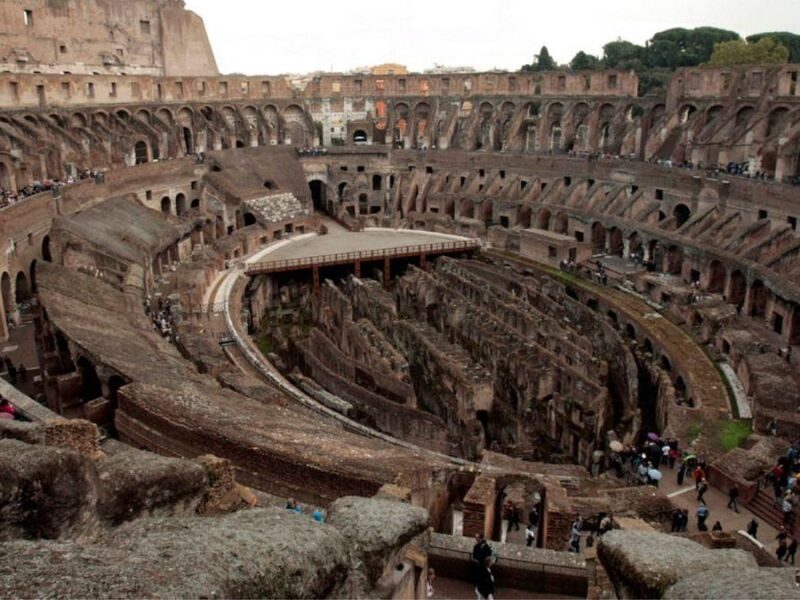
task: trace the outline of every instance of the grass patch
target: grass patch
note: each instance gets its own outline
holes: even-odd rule
[[[703,423],[699,421],[694,421],[688,425],[687,429],[687,433],[689,437],[689,441],[692,442],[698,438],[703,431],[704,427]]]
[[[720,442],[725,450],[729,450],[740,447],[751,433],[751,427],[748,422],[739,420],[731,420],[722,422],[719,433]]]
[[[270,333],[263,333],[256,337],[255,341],[258,348],[262,355],[266,356],[277,351],[277,345],[274,340],[274,339]]]

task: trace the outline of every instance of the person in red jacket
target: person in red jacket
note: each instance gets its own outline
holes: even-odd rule
[[[7,399],[3,398],[0,401],[0,413],[8,414],[15,418],[16,415],[16,409]]]

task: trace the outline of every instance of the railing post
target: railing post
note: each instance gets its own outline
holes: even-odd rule
[[[383,278],[384,288],[389,289],[391,281],[391,258],[387,255],[384,259]]]
[[[354,264],[355,272],[355,277],[360,279],[361,277],[361,261],[358,259],[356,259]]]

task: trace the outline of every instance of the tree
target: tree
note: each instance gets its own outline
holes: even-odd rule
[[[789,57],[789,50],[769,37],[765,37],[754,43],[748,43],[742,40],[723,42],[716,45],[713,53],[708,63],[711,66],[725,66],[759,64],[782,64],[787,62]]]
[[[648,44],[648,64],[654,67],[675,68],[681,66],[696,66],[706,62],[710,59],[716,44],[723,42],[740,40],[740,35],[733,31],[710,27],[699,27],[694,29],[674,28],[656,33]]]
[[[745,39],[751,43],[757,42],[766,37],[768,37],[779,43],[788,49],[790,54],[789,58],[789,62],[796,63],[800,63],[800,35],[787,32],[772,32],[770,33],[760,33],[749,36]]]
[[[529,65],[524,65],[522,68],[523,71],[550,71],[558,69],[555,61],[551,56],[546,46],[543,46],[539,54],[535,55],[533,63]]]
[[[603,63],[606,68],[615,69],[629,69],[640,70],[644,65],[643,60],[645,52],[645,48],[627,41],[619,39],[618,40],[607,44],[603,47],[604,53]]]
[[[588,54],[582,51],[579,51],[572,60],[569,65],[570,69],[575,71],[586,70],[595,70],[600,69],[602,65],[600,59],[593,55]]]

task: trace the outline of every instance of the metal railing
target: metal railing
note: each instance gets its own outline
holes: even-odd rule
[[[264,261],[248,265],[245,269],[246,275],[262,274],[323,266],[401,257],[474,250],[480,246],[476,240],[457,240],[459,241],[442,242],[431,244],[411,245],[372,250],[368,250],[280,260]]]

